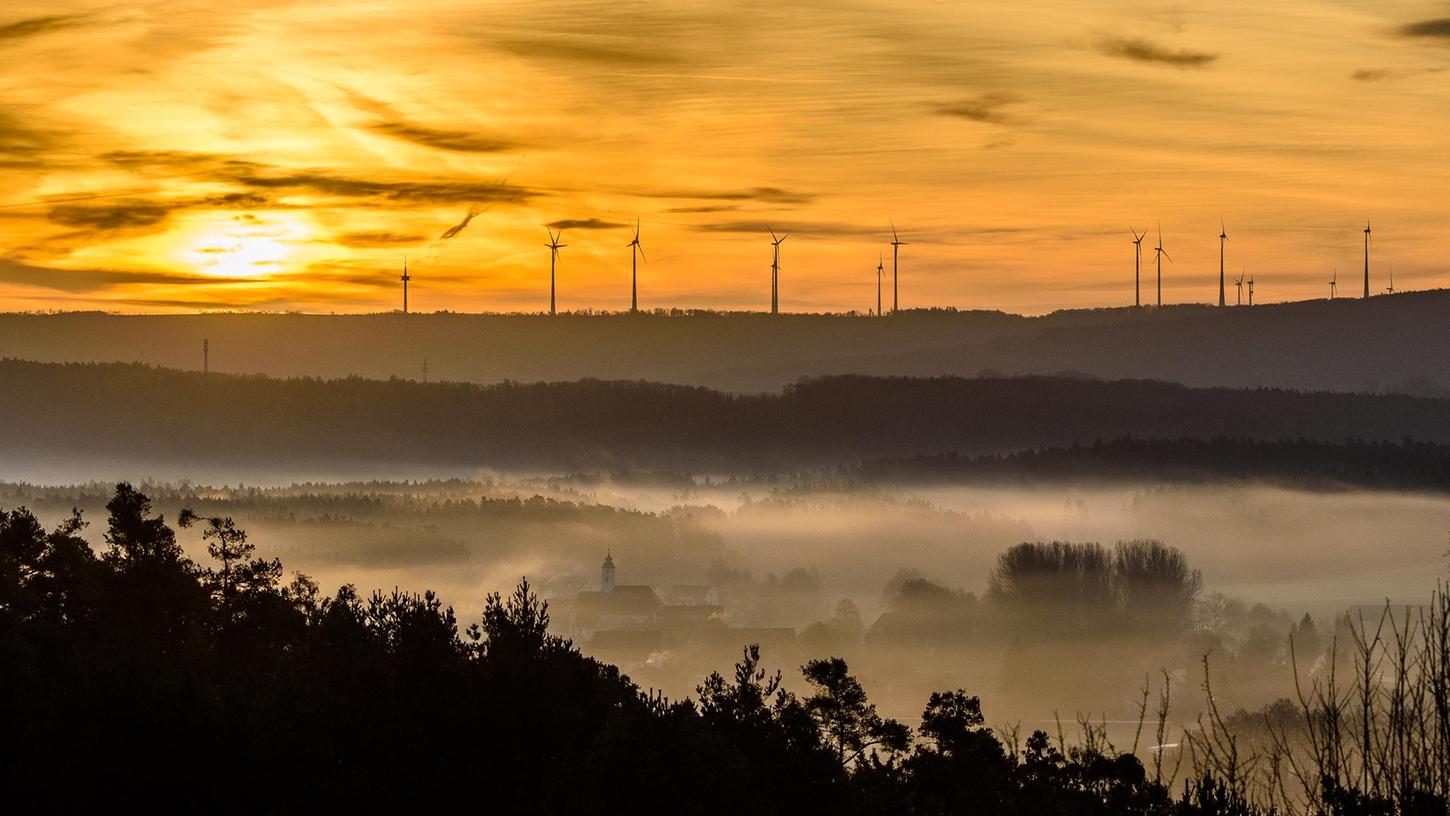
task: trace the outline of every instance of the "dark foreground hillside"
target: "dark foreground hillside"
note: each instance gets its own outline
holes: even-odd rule
[[[279,379],[179,372],[133,365],[57,365],[0,360],[0,454],[15,462],[73,457],[146,463],[226,461],[242,465],[411,463],[454,466],[543,469],[607,468],[713,470],[795,469],[884,457],[947,453],[998,453],[1116,438],[1212,438],[1401,441],[1450,442],[1450,401],[1394,395],[1357,395],[1266,390],[1193,389],[1160,382],[1039,378],[929,379],[837,377],[802,382],[774,395],[730,395],[698,388],[631,382],[476,385],[403,381]]]
[[[986,311],[910,311],[882,318],[843,315],[710,313],[567,315],[372,314],[368,315],[237,314],[124,316],[100,314],[0,315],[0,356],[55,362],[135,362],[200,371],[203,339],[210,341],[212,371],[282,376],[422,378],[425,359],[433,378],[473,382],[578,380],[586,377],[675,383],[744,392],[772,392],[803,377],[854,374],[876,376],[974,376],[985,370],[1040,376],[1074,370],[1105,379],[1134,378],[1160,379],[1202,387],[1281,387],[1346,391],[1385,390],[1450,396],[1450,290],[1218,309],[1200,305],[1082,310],[1029,317]]]
[[[47,532],[25,508],[0,510],[0,806],[8,812],[193,812],[284,813],[420,811],[451,805],[502,813],[1028,814],[1250,816],[1272,812],[1247,800],[1260,796],[1237,764],[1206,760],[1177,798],[1142,761],[1097,739],[1075,748],[1036,730],[1021,745],[987,729],[981,701],[960,689],[931,694],[915,730],[879,714],[843,660],[823,656],[800,667],[809,693],[791,694],[759,667],[759,650],[747,647],[732,676],[707,676],[691,699],[668,701],[643,692],[613,667],[582,656],[570,643],[548,634],[548,611],[523,581],[509,598],[491,596],[480,620],[463,627],[437,597],[396,591],[364,598],[348,585],[329,597],[303,575],[285,581],[281,563],[260,559],[230,518],[180,518],[200,527],[212,560],[200,565],[184,557],[173,528],[152,513],[147,497],[122,483],[109,503],[103,552],[95,553],[78,534],[85,522],[78,514]],[[1313,812],[1347,816],[1444,814],[1447,764],[1439,739],[1445,725],[1443,685],[1437,709],[1413,708],[1431,758],[1413,771],[1358,784],[1353,764],[1318,763],[1326,775],[1312,787]],[[1441,661],[1430,679],[1443,684],[1446,641],[1426,653]],[[1436,600],[1430,628],[1439,627],[1450,607]],[[1075,551],[1055,545],[1025,548],[1027,555]]]

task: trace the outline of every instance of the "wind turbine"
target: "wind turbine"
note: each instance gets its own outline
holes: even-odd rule
[[[411,278],[408,271],[406,256],[403,265],[403,273],[400,279],[403,284],[403,312],[405,315],[409,313],[408,294],[408,285]]]
[[[879,318],[882,314],[882,280],[884,276],[884,260],[879,256],[878,263],[878,267],[876,268],[877,278],[877,301],[876,314]]]
[[[1337,269],[1333,270],[1331,281],[1329,283],[1331,290],[1331,294],[1330,299],[1332,300],[1336,298],[1337,292]]]
[[[1368,219],[1364,231],[1364,269],[1363,298],[1367,299],[1370,297],[1369,278],[1369,248],[1371,233],[1371,228]]]
[[[550,242],[546,245],[551,251],[550,303],[549,315],[556,316],[556,310],[555,269],[559,254],[559,249],[567,246],[558,242],[562,235],[562,230],[556,235],[550,228],[546,227],[550,237]]]
[[[1392,263],[1389,266],[1389,284],[1386,290],[1387,294],[1393,294],[1395,290],[1393,284],[1393,268]]]
[[[780,245],[789,235],[788,233],[779,237],[768,227],[772,236],[773,250],[771,300],[771,311],[772,315],[778,314],[778,275],[780,268]]]
[[[1157,306],[1161,307],[1162,303],[1162,284],[1161,263],[1163,258],[1167,257],[1170,262],[1172,262],[1171,256],[1167,254],[1162,245],[1161,222],[1158,228],[1158,243],[1155,249],[1156,255],[1155,259],[1157,271]]]
[[[640,237],[640,224],[637,218],[636,230],[632,240],[626,246],[632,249],[632,276],[631,299],[631,313],[637,313],[638,309],[637,302],[637,264],[639,259],[644,258]]]
[[[1254,280],[1251,275],[1247,280],[1248,292],[1248,306],[1253,306]]]
[[[1220,297],[1219,306],[1223,308],[1226,304],[1225,299],[1225,273],[1224,269],[1225,251],[1225,245],[1228,239],[1222,216],[1221,219],[1220,248]]]
[[[1237,289],[1236,298],[1236,306],[1242,305],[1243,288],[1245,275],[1242,272],[1239,277],[1235,279],[1234,283]]]
[[[893,248],[893,315],[899,310],[898,266],[898,251],[900,246],[908,245],[906,242],[901,242],[898,237],[894,226],[894,221],[891,225],[894,240],[890,243]]]
[[[1138,234],[1135,229],[1130,225],[1130,232],[1135,235],[1135,239],[1131,242],[1135,245],[1135,307],[1141,307],[1140,283],[1141,267],[1141,243],[1147,233]]]

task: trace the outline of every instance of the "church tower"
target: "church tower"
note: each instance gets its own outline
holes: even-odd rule
[[[607,554],[601,569],[601,591],[606,593],[612,592],[615,587],[615,577],[616,569],[612,558],[612,554]]]

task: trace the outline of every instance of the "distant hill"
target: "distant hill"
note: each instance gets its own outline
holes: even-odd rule
[[[137,362],[199,371],[203,338],[210,340],[212,371],[288,376],[421,378],[425,358],[434,379],[475,382],[642,379],[738,392],[772,392],[802,377],[854,374],[878,376],[975,376],[985,370],[1008,375],[1076,372],[1105,379],[1153,378],[1200,386],[1273,387],[1450,395],[1450,290],[1382,295],[1368,300],[1339,299],[1221,309],[1204,306],[1078,310],[1031,318],[995,312],[912,311],[886,317],[693,313],[624,315],[369,315],[225,314],[182,316],[115,316],[93,313],[0,316],[0,356],[54,362]]]
[[[1110,439],[1083,445],[1034,448],[1010,454],[966,456],[954,453],[874,459],[849,472],[851,483],[873,485],[1121,482],[1130,483],[1213,483],[1231,481],[1259,481],[1309,489],[1368,488],[1389,490],[1450,491],[1450,445],[1421,442],[1278,440],[1219,437],[1210,439]]]
[[[330,380],[199,374],[128,364],[46,364],[0,360],[0,458],[37,462],[56,457],[155,462],[222,462],[248,465],[398,463],[550,470],[583,468],[678,469],[698,472],[786,470],[887,457],[945,453],[998,453],[1118,438],[1218,438],[1398,441],[1404,438],[1450,444],[1450,400],[1403,396],[1296,392],[1276,389],[1196,389],[1155,381],[1102,381],[1074,378],[873,378],[846,376],[807,380],[770,395],[735,395],[694,387],[600,380],[487,386],[353,378]]]

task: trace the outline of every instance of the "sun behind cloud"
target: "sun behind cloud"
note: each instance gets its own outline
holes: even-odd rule
[[[198,273],[223,278],[267,277],[295,271],[307,244],[314,236],[314,231],[304,219],[293,214],[275,213],[262,217],[251,214],[203,213],[192,219],[195,223],[184,227],[178,261]]]

